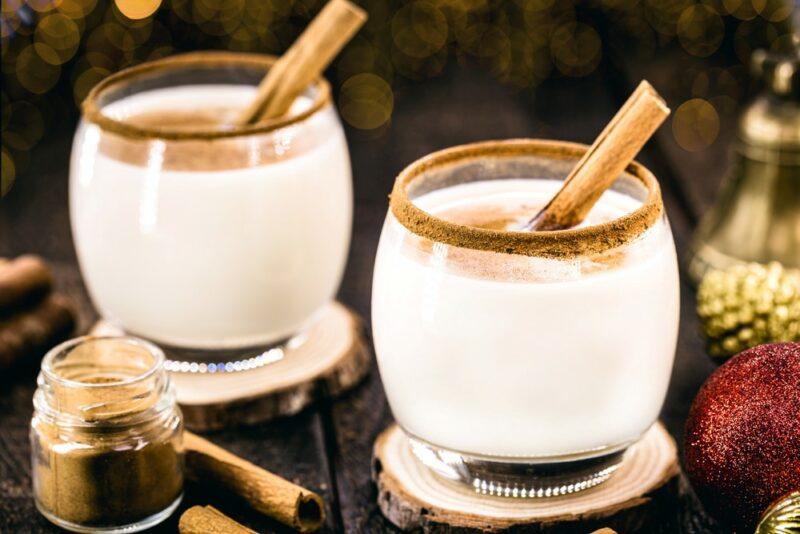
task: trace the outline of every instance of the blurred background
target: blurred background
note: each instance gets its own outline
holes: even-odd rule
[[[748,76],[749,57],[754,49],[782,50],[792,46],[792,19],[799,17],[793,0],[418,0],[414,1],[360,0],[370,20],[328,71],[341,115],[353,134],[381,138],[392,125],[396,98],[408,87],[467,64],[485,70],[501,83],[534,99],[538,88],[551,79],[590,77],[606,63],[625,57],[625,65],[651,65],[650,80],[659,87],[659,75],[670,78],[671,132],[681,150],[699,152],[716,143],[727,116],[731,118],[752,89]],[[279,54],[286,49],[325,2],[318,0],[3,0],[0,28],[2,42],[2,195],[9,194],[15,181],[24,180],[36,146],[69,135],[75,127],[80,103],[94,84],[106,76],[128,66],[186,50],[221,49]]]
[[[637,158],[658,175],[682,265],[688,265],[693,249],[713,240],[692,240],[701,220],[729,229],[731,248],[742,252],[750,228],[762,229],[744,260],[800,267],[800,59],[796,29],[800,27],[800,0],[356,0],[370,15],[367,23],[326,71],[345,127],[354,171],[355,214],[348,267],[338,298],[367,320],[370,315],[371,271],[392,180],[410,162],[435,150],[481,139],[540,137],[591,143],[643,77],[664,96],[673,112]],[[80,115],[80,103],[100,79],[132,65],[181,52],[214,49],[282,54],[323,6],[326,0],[2,0],[0,40],[2,44],[2,181],[0,183],[0,258],[37,253],[53,268],[57,289],[76,304],[79,333],[98,318],[88,298],[78,268],[70,228],[67,197],[71,140]],[[313,408],[292,421],[225,434],[226,445],[238,444],[264,465],[281,465],[288,477],[318,488],[333,507],[329,530],[386,532],[388,523],[380,519],[367,461],[375,438],[392,420],[376,369],[362,387],[334,404]],[[749,295],[728,291],[739,282],[728,278],[700,293],[699,314],[691,281],[699,280],[682,270],[681,330],[674,371],[662,418],[679,444],[682,439],[691,400],[719,361],[747,345],[800,332],[800,306],[795,299],[792,317],[782,302],[753,315]],[[30,532],[47,532],[30,499],[29,476],[25,468],[35,369],[44,346],[30,352],[16,374],[0,372],[0,531],[31,525]],[[730,530],[699,527],[701,515],[693,502],[668,511],[659,532],[722,533]],[[743,131],[774,135],[760,149],[769,148],[767,162],[748,160],[742,150],[732,150]],[[781,68],[773,66],[753,76],[750,65],[755,50],[793,53]],[[748,272],[743,286],[780,294],[784,286]],[[717,224],[714,214],[740,213],[734,225]],[[800,269],[783,278],[787,286],[800,287]],[[717,194],[726,175],[737,194]],[[765,248],[770,238],[791,235],[779,248]],[[747,119],[748,102],[769,104]]]

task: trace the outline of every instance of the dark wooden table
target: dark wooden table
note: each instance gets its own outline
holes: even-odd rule
[[[439,78],[397,88],[391,125],[379,136],[348,130],[355,181],[355,216],[349,264],[338,298],[369,319],[372,265],[390,188],[396,174],[408,163],[432,151],[457,144],[479,140],[522,137],[539,137],[591,142],[640,78],[646,77],[665,94],[673,109],[690,95],[682,80],[687,61],[665,58],[640,66],[605,61],[588,79],[552,78],[533,91],[515,92],[498,84],[485,69],[452,63]],[[215,434],[212,439],[240,455],[324,495],[328,508],[327,531],[376,532],[395,530],[382,517],[375,502],[376,491],[370,479],[370,451],[375,437],[393,420],[375,367],[367,380],[354,391],[337,401],[317,404],[296,417],[256,427],[233,429]],[[31,164],[7,198],[0,201],[0,257],[30,252],[43,255],[56,267],[58,286],[80,304],[82,329],[97,318],[80,279],[70,234],[67,204],[68,157],[72,124],[34,150]],[[679,254],[685,261],[691,233],[699,215],[708,205],[723,173],[734,121],[723,116],[720,139],[702,153],[686,153],[675,144],[668,123],[639,157],[660,179]],[[50,532],[55,529],[36,512],[31,496],[28,432],[37,361],[30,362],[0,379],[0,532]],[[683,279],[681,329],[673,375],[662,417],[672,435],[681,443],[685,418],[696,391],[714,367],[704,353],[694,309],[694,292]],[[690,495],[669,516],[654,522],[662,532],[717,532]],[[257,517],[232,500],[216,500],[212,503],[261,530],[280,531],[280,526]],[[184,506],[209,502],[209,497],[189,486]],[[174,532],[177,518],[158,530]]]

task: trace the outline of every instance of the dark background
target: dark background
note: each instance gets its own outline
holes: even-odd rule
[[[370,22],[327,72],[346,126],[354,172],[356,207],[351,252],[339,298],[369,321],[372,264],[393,178],[406,164],[434,150],[471,141],[520,137],[554,138],[590,143],[642,77],[648,79],[665,97],[674,113],[638,158],[659,176],[679,255],[685,261],[693,227],[710,204],[726,169],[738,111],[756,87],[746,72],[750,52],[757,47],[779,48],[787,42],[791,5],[780,2],[732,0],[699,3],[686,1],[494,2],[475,0],[438,2],[360,2],[370,13]],[[78,115],[76,103],[101,76],[125,66],[179,51],[214,47],[280,53],[320,7],[321,2],[167,1],[152,15],[136,22],[125,17],[116,5],[101,1],[23,2],[2,1],[3,190],[7,193],[0,201],[0,257],[37,252],[55,268],[58,286],[79,304],[81,330],[97,319],[80,279],[70,233],[67,206],[68,156]],[[214,434],[211,439],[250,460],[322,494],[328,504],[328,531],[376,532],[392,529],[378,511],[369,475],[371,446],[377,434],[392,421],[376,368],[363,384],[337,401],[319,403],[292,419]],[[31,496],[27,429],[39,355],[34,355],[0,378],[0,532],[48,532],[54,529],[36,512]],[[694,308],[694,292],[683,277],[680,337],[672,380],[662,418],[680,445],[687,410],[702,381],[715,368],[704,352]],[[652,532],[720,532],[689,493],[676,508],[653,520]],[[210,503],[261,530],[281,530],[226,497],[201,495],[190,485],[185,505]],[[50,14],[80,15],[79,6],[93,6],[81,17],[77,44],[72,27],[58,19],[37,33],[37,28]],[[175,531],[175,519],[161,530]],[[268,14],[253,15],[259,4]]]

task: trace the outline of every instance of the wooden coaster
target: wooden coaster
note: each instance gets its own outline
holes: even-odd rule
[[[298,413],[316,399],[322,397],[334,397],[355,386],[369,371],[370,357],[360,318],[339,302],[329,305],[318,322],[307,332],[305,342],[296,348],[285,347],[283,359],[251,370],[222,373],[191,373],[173,372],[171,376],[184,417],[185,427],[198,431],[214,430],[237,425],[258,423]],[[119,329],[101,320],[92,328],[91,333],[97,335],[117,335],[121,333]]]
[[[657,423],[627,452],[621,465],[609,480],[589,490],[565,496],[536,499],[511,499],[477,494],[470,487],[439,477],[420,464],[413,455],[407,439],[398,426],[394,425],[382,433],[376,441],[373,453],[373,477],[378,487],[378,501],[381,511],[390,521],[403,530],[444,531],[502,531],[510,528],[534,532],[588,532],[593,528],[610,527],[620,532],[640,532],[663,509],[672,507],[677,496],[679,467],[676,445],[661,423]]]

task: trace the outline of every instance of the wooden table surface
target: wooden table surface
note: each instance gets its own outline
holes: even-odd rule
[[[590,143],[639,80],[646,77],[665,95],[673,109],[690,96],[684,81],[685,61],[659,60],[640,66],[614,63],[613,58],[588,78],[551,78],[533,91],[515,92],[497,83],[485,69],[452,63],[440,77],[396,89],[392,124],[379,136],[348,130],[355,184],[355,212],[352,247],[339,298],[368,320],[373,260],[393,178],[407,164],[425,154],[448,146],[480,140],[525,137],[555,138]],[[370,375],[357,389],[337,401],[317,404],[293,418],[250,428],[232,429],[212,435],[213,440],[247,459],[320,493],[327,503],[327,532],[378,532],[394,530],[377,509],[375,488],[370,479],[370,452],[375,437],[393,421],[375,366]],[[0,205],[0,257],[32,252],[46,257],[56,268],[58,287],[80,303],[82,329],[97,318],[80,279],[70,235],[67,202],[68,160],[71,124],[35,149],[29,168]],[[685,261],[691,232],[703,210],[707,208],[724,173],[734,120],[722,117],[720,138],[702,153],[687,153],[675,144],[668,122],[639,157],[660,179],[679,255]],[[31,496],[28,432],[37,362],[33,361],[0,378],[0,532],[51,532],[55,529],[36,512]],[[696,391],[714,367],[705,354],[694,310],[694,292],[683,277],[681,328],[673,375],[661,418],[680,445],[686,415]],[[718,532],[689,494],[668,517],[654,519],[653,532]],[[189,486],[184,506],[210,502],[261,531],[282,531],[280,526],[253,515],[233,500],[200,494]],[[176,516],[158,531],[175,532]]]

